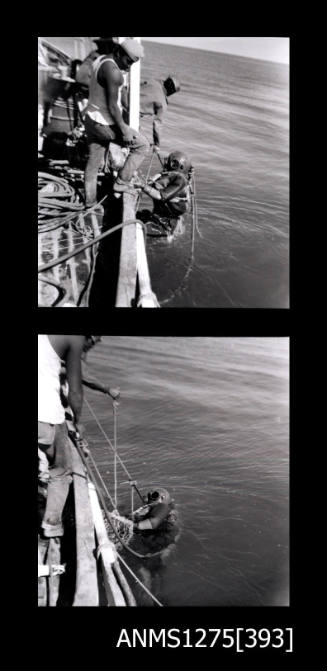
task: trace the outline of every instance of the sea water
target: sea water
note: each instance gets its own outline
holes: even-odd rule
[[[191,259],[191,226],[171,244],[161,239],[147,245],[153,289],[164,307],[287,308],[289,303],[289,69],[287,65],[195,49],[146,42],[141,71],[142,80],[152,77],[163,79],[171,72],[181,81],[181,91],[169,98],[169,106],[164,118],[161,147],[163,156],[175,149],[188,152],[194,165],[198,222],[192,271],[183,282]],[[162,169],[156,157],[152,163],[154,173]],[[142,168],[146,172],[148,164],[146,160]]]
[[[163,604],[169,606],[255,606],[288,605],[289,480],[289,338],[251,337],[230,338],[104,336],[103,341],[88,354],[89,371],[104,383],[122,388],[117,420],[117,450],[130,476],[135,479],[142,494],[146,494],[151,484],[166,487],[173,498],[178,516],[179,535],[162,560],[137,560],[124,551],[124,558]],[[112,496],[114,488],[113,454],[85,403],[82,418],[93,456]],[[113,412],[110,397],[85,389],[85,396],[112,442],[114,438]],[[130,503],[130,489],[126,472],[119,468],[117,480],[118,509],[126,510]],[[150,605],[148,596],[137,589],[138,604]],[[141,505],[136,495],[135,506]]]

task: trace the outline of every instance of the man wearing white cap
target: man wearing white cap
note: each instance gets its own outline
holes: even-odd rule
[[[89,150],[89,156],[85,171],[85,188],[86,208],[93,207],[97,199],[97,173],[104,160],[105,152],[111,141],[130,148],[130,152],[124,165],[120,170],[114,186],[114,191],[118,193],[134,191],[130,180],[144,159],[149,147],[149,141],[125,123],[122,114],[121,94],[124,83],[123,74],[129,70],[132,64],[143,57],[143,48],[136,40],[127,37],[120,43],[115,43],[111,37],[101,37],[94,40],[97,44],[99,55],[93,63],[88,103],[85,113],[85,126]]]

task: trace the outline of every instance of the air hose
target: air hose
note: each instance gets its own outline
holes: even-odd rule
[[[51,174],[40,172],[38,175],[38,189],[39,193],[38,206],[38,216],[39,232],[46,232],[52,228],[52,224],[54,219],[61,225],[66,222],[67,215],[69,220],[72,215],[76,215],[84,210],[84,206],[79,197],[76,191],[67,181],[67,180]]]

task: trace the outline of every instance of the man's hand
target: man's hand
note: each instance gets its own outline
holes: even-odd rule
[[[120,398],[120,388],[110,388],[109,386],[108,391],[108,393],[111,397],[114,400],[118,401]]]
[[[135,136],[135,132],[133,129],[126,125],[123,132],[122,131],[122,135],[124,142],[124,143],[129,144],[133,142]]]
[[[108,390],[108,394],[113,400],[113,407],[116,408],[119,406],[120,393],[120,389],[118,388],[110,388],[109,386]]]
[[[154,144],[153,147],[153,152],[155,153],[159,153],[160,149],[160,146],[158,144]]]
[[[78,437],[82,439],[84,435],[85,429],[84,425],[79,423],[75,423],[75,427],[78,434]]]
[[[144,189],[144,188],[146,185],[146,183],[144,179],[139,176],[136,176],[138,177],[133,179],[133,184],[134,188],[139,189]]]

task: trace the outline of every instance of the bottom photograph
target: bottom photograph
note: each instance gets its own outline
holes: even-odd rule
[[[112,606],[161,607],[184,606],[195,607],[289,606],[289,337],[154,337],[95,335],[42,335],[38,336],[38,606],[43,607]]]

